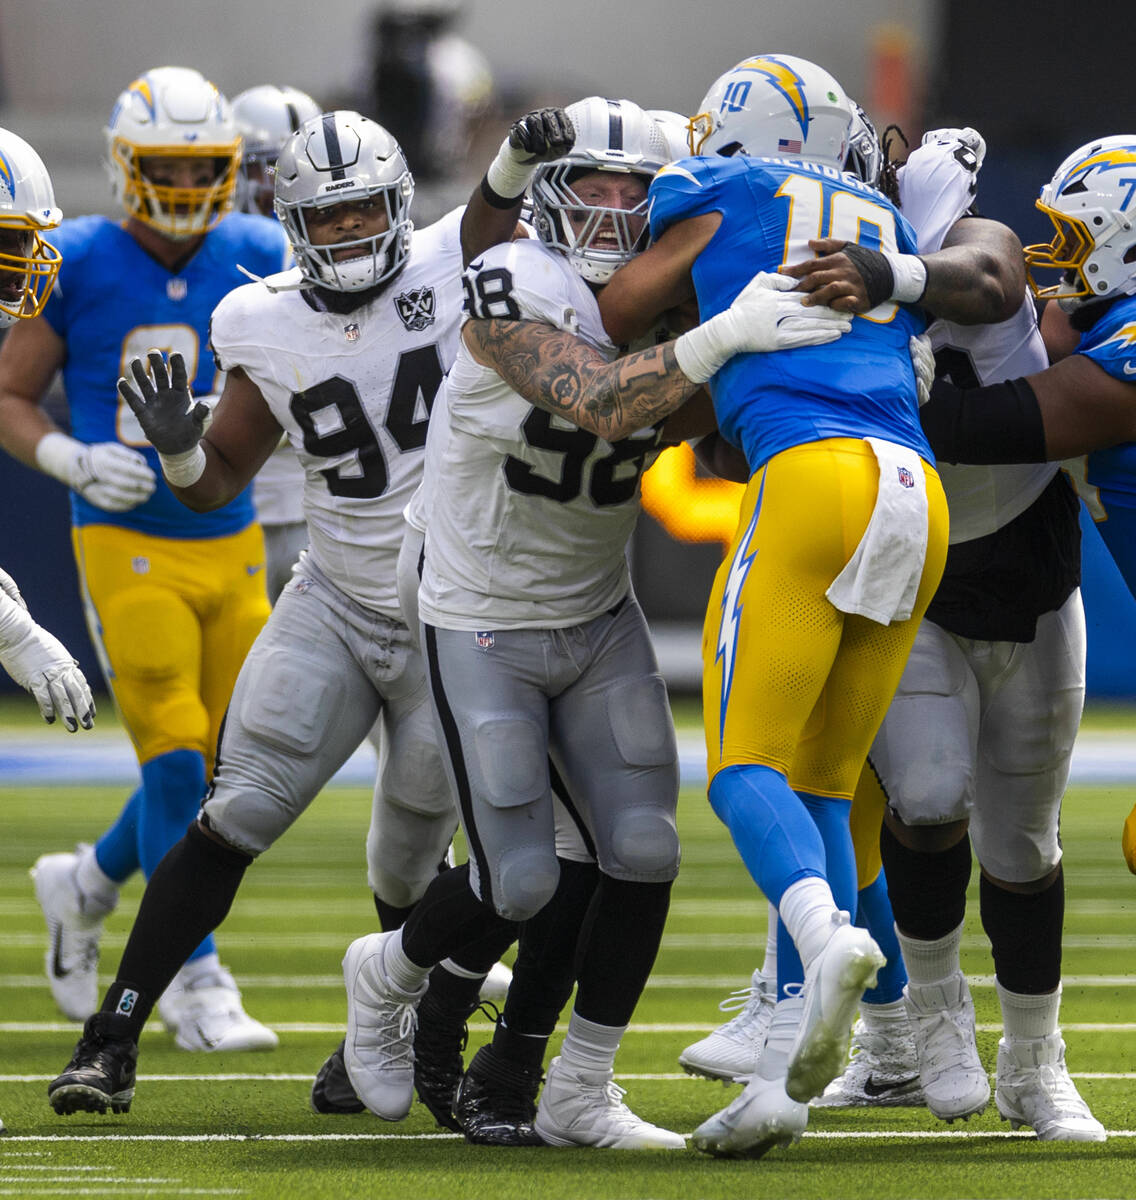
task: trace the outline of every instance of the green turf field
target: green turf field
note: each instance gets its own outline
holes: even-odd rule
[[[0,1112],[10,1135],[0,1140],[0,1196],[205,1196],[507,1200],[790,1197],[1136,1197],[1136,879],[1127,873],[1119,848],[1120,823],[1136,797],[1136,787],[1080,787],[1069,792],[1063,821],[1068,893],[1063,1021],[1076,1083],[1112,1136],[1105,1145],[1042,1144],[1010,1130],[993,1109],[966,1124],[942,1125],[924,1110],[816,1111],[804,1141],[755,1163],[716,1161],[695,1153],[486,1149],[439,1132],[421,1105],[400,1125],[387,1125],[370,1116],[318,1117],[306,1107],[310,1078],[337,1041],[346,1010],[338,964],[347,942],[374,927],[362,860],[370,797],[361,789],[330,789],[291,833],[251,870],[221,937],[222,956],[243,984],[248,1010],[281,1032],[277,1052],[207,1056],[182,1053],[157,1025],[144,1036],[134,1108],[127,1116],[55,1116],[46,1102],[46,1083],[65,1066],[79,1029],[57,1017],[41,974],[44,930],[26,870],[38,855],[99,834],[124,799],[120,789],[0,787]],[[678,1051],[717,1024],[719,1000],[747,982],[763,946],[765,910],[699,792],[687,790],[679,808],[685,858],[657,968],[617,1062],[617,1074],[636,1112],[686,1134],[738,1090],[684,1076],[675,1063]],[[974,894],[963,963],[974,980],[984,1060],[994,1066],[996,1005]],[[104,940],[103,970],[109,982],[141,891],[136,882],[127,888]],[[489,1038],[487,1022],[472,1027],[471,1050]]]

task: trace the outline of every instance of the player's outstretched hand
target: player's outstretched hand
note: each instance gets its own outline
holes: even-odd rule
[[[200,440],[210,413],[209,406],[201,401],[194,401],[188,385],[185,365],[182,355],[176,352],[170,354],[168,370],[162,353],[151,349],[146,361],[135,357],[128,367],[134,379],[134,385],[125,376],[118,380],[118,390],[137,418],[147,438],[160,454],[170,456],[182,454],[192,450]]]
[[[529,164],[552,161],[568,153],[573,147],[575,140],[575,132],[571,119],[563,108],[548,107],[529,112],[520,118],[511,126],[507,140],[519,163]]]
[[[829,343],[851,329],[852,316],[821,305],[805,306],[804,294],[794,291],[795,280],[784,275],[761,272],[754,276],[729,307],[676,340],[675,352],[680,367],[692,382],[705,382],[736,354],[750,352],[768,352]]]
[[[0,597],[0,663],[16,682],[33,695],[45,720],[50,724],[60,717],[70,733],[80,727],[91,729],[95,714],[95,705],[87,681],[72,656],[57,638],[35,622],[20,599],[18,604],[5,587]]]
[[[1134,806],[1124,823],[1122,834],[1122,848],[1126,862],[1130,871],[1136,875],[1136,806]]]

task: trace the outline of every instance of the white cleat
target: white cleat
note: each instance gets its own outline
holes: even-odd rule
[[[651,1124],[636,1116],[622,1100],[625,1090],[615,1084],[612,1071],[588,1071],[565,1065],[559,1056],[550,1062],[534,1125],[535,1130],[549,1146],[583,1146],[619,1149],[686,1149],[684,1136]]]
[[[512,970],[502,962],[497,962],[489,971],[480,989],[479,997],[481,1001],[488,1001],[498,1004],[502,1004],[506,997],[512,978]]]
[[[1104,1142],[1107,1136],[1103,1125],[1095,1119],[1070,1077],[1065,1062],[1065,1044],[1059,1032],[1040,1039],[1016,1040],[1000,1039],[998,1050],[995,1099],[999,1114],[1011,1123],[1012,1130],[1027,1126],[1034,1129],[1041,1140]]]
[[[922,1106],[924,1101],[914,1040],[908,1027],[893,1031],[872,1030],[860,1018],[853,1027],[848,1063],[843,1072],[827,1086],[822,1095],[811,1101],[811,1107],[865,1107]]]
[[[383,956],[385,943],[397,932],[366,935],[351,943],[343,960],[343,970],[348,1002],[348,1017],[344,1056],[348,1076],[355,1093],[371,1112],[387,1121],[399,1121],[408,1114],[414,1099],[414,1037],[417,1026],[417,1004],[426,991],[428,981],[424,980],[420,989],[412,993],[403,992],[389,980],[383,968]]]
[[[181,1050],[194,1052],[275,1050],[279,1043],[278,1034],[248,1015],[243,1008],[241,994],[231,973],[218,962],[207,958],[202,962],[190,962],[183,966],[158,1001],[159,1015]]]
[[[850,1031],[863,990],[875,984],[878,970],[886,964],[886,958],[866,930],[849,924],[847,913],[833,914],[834,931],[807,971],[803,993],[804,1002],[799,1030],[790,1052],[785,1088],[789,1097],[804,1104],[822,1093],[827,1084],[840,1073],[845,1061]]]
[[[718,1157],[757,1159],[776,1146],[789,1146],[800,1139],[808,1123],[808,1105],[790,1099],[785,1090],[785,1079],[767,1080],[755,1073],[742,1092],[731,1104],[702,1123],[692,1134],[692,1143],[697,1149]]]
[[[678,1063],[688,1074],[702,1076],[727,1082],[746,1082],[757,1068],[766,1034],[776,1003],[776,981],[765,977],[760,970],[753,972],[751,986],[733,993],[718,1005],[721,1012],[741,1011],[736,1016],[681,1052]]]
[[[45,971],[55,1003],[63,1014],[73,1021],[86,1021],[99,1007],[97,972],[99,956],[99,942],[105,918],[114,905],[95,904],[79,890],[75,876],[78,853],[56,853],[40,857],[29,872],[34,882],[35,894],[47,924],[48,942],[45,958]]]
[[[926,1105],[934,1115],[949,1122],[981,1113],[989,1102],[990,1092],[989,1079],[979,1056],[976,1043],[974,1006],[965,978],[960,971],[938,982],[918,986],[909,983],[903,993],[912,1029]]]

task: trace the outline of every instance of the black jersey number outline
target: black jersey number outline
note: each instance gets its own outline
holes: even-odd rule
[[[302,431],[305,451],[316,457],[331,458],[354,453],[359,472],[345,476],[343,465],[320,470],[332,496],[365,499],[381,496],[388,484],[388,470],[382,447],[362,404],[355,384],[338,374],[290,397],[289,410]],[[425,445],[429,416],[444,373],[436,343],[400,353],[383,424],[402,453]],[[339,417],[339,428],[322,434],[316,427],[315,414],[333,408]],[[428,416],[417,420],[414,415],[420,395]]]
[[[521,426],[526,443],[533,448],[558,452],[563,455],[558,478],[552,479],[537,473],[531,465],[512,455],[507,456],[503,464],[505,479],[511,489],[522,494],[542,496],[558,503],[570,503],[583,492],[585,463],[600,440],[596,435],[579,428],[566,429],[552,425],[552,414],[534,407]],[[610,452],[597,459],[592,465],[587,484],[587,495],[598,508],[626,503],[635,496],[647,455],[657,447],[660,433],[657,429],[654,437],[628,437],[611,444]],[[628,473],[617,477],[616,468],[627,463],[633,468]]]

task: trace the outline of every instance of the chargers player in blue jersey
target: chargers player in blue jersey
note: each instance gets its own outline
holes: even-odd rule
[[[96,968],[103,918],[114,908],[120,884],[139,866],[147,876],[193,818],[202,797],[223,712],[243,657],[267,615],[263,542],[247,492],[207,517],[187,512],[162,481],[157,456],[115,386],[127,362],[154,347],[183,354],[195,389],[203,396],[219,391],[213,363],[207,351],[209,315],[221,297],[244,281],[239,266],[263,276],[283,267],[288,245],[276,221],[231,212],[241,146],[227,100],[194,69],[162,66],[139,77],[117,99],[106,130],[107,167],[126,218],[121,224],[96,215],[62,223],[55,239],[65,259],[59,283],[41,316],[13,327],[0,353],[0,443],[8,452],[72,488],[73,541],[88,623],[109,686],[141,765],[142,785],[94,848],[43,856],[32,871],[49,930],[47,970],[56,1002],[68,1017],[80,1021],[97,1009]],[[276,1035],[245,1014],[236,985],[207,939],[163,998],[162,1015],[184,1049],[244,1049],[274,1047]],[[71,434],[58,430],[39,402],[60,369],[70,408]]]
[[[1130,590],[1136,595],[1136,203],[1136,133],[1094,139],[1068,155],[1042,190],[1036,206],[1052,220],[1056,232],[1051,242],[1026,247],[1027,278],[1036,297],[1049,301],[1041,322],[1052,362],[1046,370],[991,387],[961,389],[937,380],[923,420],[938,453],[948,462],[985,463],[1056,461],[1087,455],[1084,472],[1103,537]],[[1123,823],[1122,848],[1129,869],[1136,874],[1136,807]],[[1058,281],[1046,285],[1036,272],[1058,270]]]
[[[847,812],[861,766],[897,685],[918,625],[942,573],[947,537],[946,503],[919,420],[908,342],[926,323],[915,308],[927,281],[911,228],[883,196],[842,172],[853,109],[837,81],[814,64],[785,54],[748,58],[714,83],[692,123],[692,157],[666,167],[649,192],[653,246],[616,276],[600,301],[609,335],[624,341],[655,315],[696,296],[703,321],[724,307],[756,268],[770,270],[808,255],[808,241],[824,233],[884,254],[892,276],[888,292],[838,342],[789,355],[739,356],[716,373],[679,358],[687,376],[709,378],[719,429],[726,440],[744,451],[751,473],[734,543],[715,580],[704,631],[704,701],[712,804],[789,934],[778,955],[782,992],[798,952],[804,966],[804,992],[778,1001],[758,1070],[735,1102],[695,1130],[694,1145],[711,1153],[755,1157],[800,1135],[807,1120],[807,1103],[839,1071],[856,1002],[885,959],[868,933],[847,923],[857,891]]]

